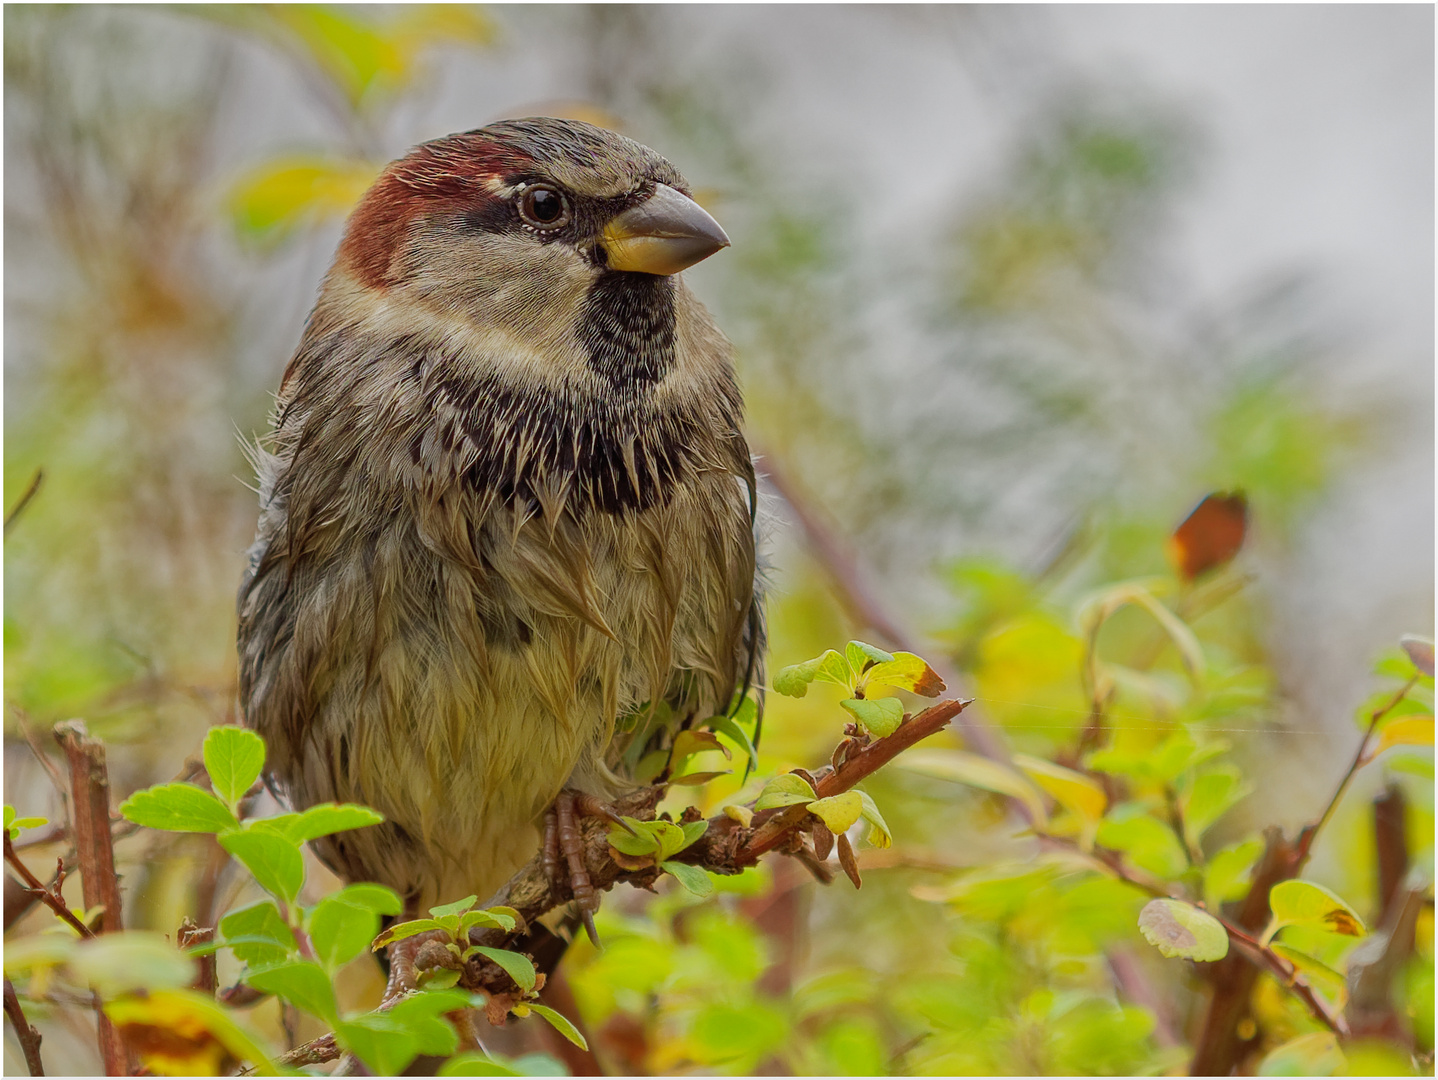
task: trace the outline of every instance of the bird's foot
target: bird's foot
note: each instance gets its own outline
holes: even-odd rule
[[[599,895],[592,885],[585,862],[583,838],[578,827],[579,817],[600,817],[619,825],[633,834],[633,829],[614,808],[595,796],[566,789],[560,792],[545,818],[543,853],[543,867],[551,880],[560,881],[560,857],[567,863],[568,881],[582,922],[591,941],[598,947],[599,941],[593,918],[599,906]]]
[[[449,934],[442,930],[432,930],[391,942],[386,948],[389,965],[389,976],[382,1000],[387,1004],[418,988],[419,965],[418,961],[422,948],[431,943],[448,942]]]

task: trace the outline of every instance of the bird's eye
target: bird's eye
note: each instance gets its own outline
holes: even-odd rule
[[[525,190],[520,200],[519,207],[521,216],[527,224],[545,230],[552,230],[564,226],[569,220],[570,214],[568,202],[562,194],[552,188],[543,186],[532,186]]]

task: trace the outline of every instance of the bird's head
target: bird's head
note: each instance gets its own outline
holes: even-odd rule
[[[386,169],[353,213],[338,253],[330,290],[345,308],[356,301],[391,312],[397,332],[421,310],[431,317],[516,337],[523,347],[548,357],[550,370],[582,355],[611,351],[613,334],[673,333],[674,275],[728,245],[728,238],[715,220],[688,196],[684,177],[656,152],[616,133],[579,121],[533,118],[503,122],[422,144]]]

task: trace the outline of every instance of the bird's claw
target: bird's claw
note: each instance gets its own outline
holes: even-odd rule
[[[613,822],[635,835],[635,830],[613,808],[595,796],[566,790],[560,792],[545,819],[543,865],[551,880],[559,881],[561,855],[567,865],[568,881],[581,920],[592,943],[598,947],[600,943],[593,917],[599,906],[599,896],[592,884],[585,864],[583,839],[578,827],[578,817],[599,817]]]

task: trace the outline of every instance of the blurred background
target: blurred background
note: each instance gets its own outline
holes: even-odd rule
[[[1372,668],[1405,631],[1432,635],[1434,588],[1434,15],[1430,6],[980,6],[10,7],[5,24],[5,507],[44,480],[6,533],[5,572],[5,801],[57,819],[59,799],[31,744],[50,756],[49,725],[79,715],[107,742],[117,796],[177,774],[212,724],[235,720],[234,594],[257,512],[240,438],[266,430],[269,403],[352,204],[381,166],[417,142],[515,115],[566,114],[617,128],[673,160],[734,242],[686,275],[735,344],[771,519],[771,671],[857,637],[891,647],[911,641],[977,700],[973,721],[1019,750],[1062,759],[1090,715],[1075,608],[1098,587],[1133,578],[1174,580],[1164,539],[1207,492],[1242,490],[1251,526],[1220,606],[1194,622],[1210,665],[1202,688],[1184,682],[1172,655],[1138,663],[1148,626],[1116,619],[1105,642],[1119,674],[1113,714],[1137,731],[1206,722],[1232,744],[1250,792],[1213,832],[1213,846],[1313,819],[1355,750],[1354,713],[1384,686]],[[1024,856],[1000,801],[914,772],[892,770],[869,785],[897,836],[894,849],[867,851],[865,890],[820,889],[790,865],[745,875],[710,903],[613,895],[604,912],[607,952],[575,947],[566,982],[609,1072],[1133,1072],[1180,1066],[1197,990],[1133,945],[1134,897],[1022,877],[1022,894],[975,900],[965,869]],[[198,838],[120,848],[132,925],[172,931],[184,914],[210,925],[239,887]],[[1369,769],[1318,848],[1309,875],[1360,901],[1374,892],[1366,803],[1385,777]],[[762,772],[826,759],[843,723],[830,694],[768,702]],[[1416,850],[1431,872],[1432,768],[1389,769],[1407,793]],[[90,1039],[46,1040],[53,1069],[91,1071]],[[1134,998],[1123,957],[1166,989],[1161,1006]],[[698,793],[708,809],[735,798],[737,775]]]

